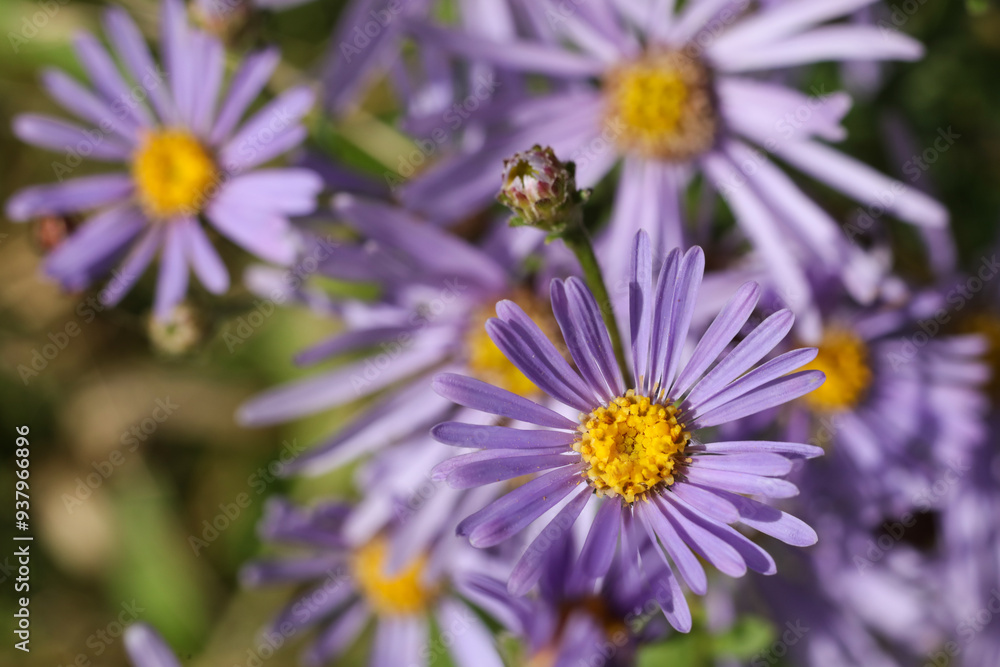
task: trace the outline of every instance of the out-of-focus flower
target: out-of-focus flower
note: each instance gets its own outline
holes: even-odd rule
[[[210,31],[219,35],[225,35],[238,31],[254,10],[280,10],[287,9],[311,2],[313,0],[193,0],[192,9],[195,19]]]
[[[640,231],[634,238],[629,289],[633,380],[624,378],[611,350],[610,339],[593,296],[578,278],[552,281],[552,308],[577,370],[573,369],[524,310],[508,300],[497,304],[497,316],[486,323],[488,334],[507,358],[548,396],[580,414],[576,421],[499,387],[462,375],[444,374],[435,379],[435,390],[462,406],[534,425],[532,430],[451,422],[436,425],[431,433],[444,444],[483,450],[454,458],[437,469],[455,487],[474,487],[527,474],[540,475],[465,519],[458,528],[477,548],[499,545],[565,500],[564,506],[516,564],[509,583],[512,592],[523,595],[539,577],[545,551],[555,535],[569,530],[591,498],[600,505],[580,556],[584,571],[595,578],[607,573],[622,535],[623,567],[638,567],[639,535],[664,548],[692,590],[703,595],[708,584],[704,570],[692,550],[730,576],[741,576],[750,568],[770,575],[775,564],[765,552],[730,526],[738,522],[794,545],[810,545],[817,539],[813,530],[797,519],[739,494],[781,498],[797,495],[796,486],[780,478],[792,470],[791,458],[817,456],[820,448],[795,443],[758,441],[702,442],[695,437],[699,431],[745,417],[805,395],[824,381],[819,371],[792,372],[815,358],[815,349],[795,350],[754,368],[791,329],[794,317],[786,309],[767,319],[716,364],[716,360],[743,326],[757,303],[759,287],[746,283],[718,316],[684,365],[680,359],[705,266],[701,248],[669,254],[654,286],[649,236]],[[676,628],[690,630],[691,617],[669,566],[658,575],[676,593],[672,610],[663,609]]]
[[[534,144],[551,145],[561,159],[575,161],[580,187],[593,187],[621,159],[623,163],[614,210],[600,253],[612,275],[623,272],[630,239],[639,227],[649,230],[657,250],[685,245],[682,210],[688,188],[700,173],[727,200],[743,232],[764,255],[778,282],[805,285],[803,268],[816,261],[830,268],[861,300],[872,298],[876,277],[830,215],[817,205],[770,159],[771,155],[876,210],[918,225],[944,227],[948,214],[938,202],[821,143],[843,139],[845,132],[839,123],[851,105],[847,95],[819,90],[810,95],[748,75],[822,61],[917,59],[922,47],[908,36],[863,24],[826,24],[872,2],[790,2],[741,13],[724,0],[708,0],[673,9],[673,3],[598,3],[555,12],[537,5],[538,23],[548,22],[554,34],[545,40],[493,40],[427,24],[414,28],[421,41],[481,63],[550,76],[554,84],[540,97],[510,101],[505,120],[475,150],[440,162],[400,189],[403,202],[444,221],[466,215],[495,196],[495,185],[480,176],[513,152]],[[798,312],[808,303],[807,295],[791,306]]]
[[[56,69],[45,73],[44,84],[53,98],[91,127],[37,115],[23,115],[14,120],[14,132],[24,141],[56,151],[67,151],[65,162],[55,162],[59,184],[26,188],[7,202],[7,215],[18,222],[36,217],[93,212],[87,221],[45,259],[44,270],[69,289],[81,289],[113,268],[114,280],[100,295],[106,305],[116,304],[136,282],[159,250],[160,264],[154,314],[164,319],[186,294],[189,268],[213,294],[228,290],[229,274],[202,226],[205,220],[223,235],[265,260],[286,264],[293,260],[298,244],[288,217],[311,212],[322,183],[318,176],[305,169],[255,169],[301,143],[306,131],[299,121],[312,106],[313,94],[304,86],[283,93],[240,124],[240,120],[258,96],[277,63],[279,54],[272,50],[252,54],[241,64],[220,102],[225,66],[224,49],[218,40],[187,25],[183,4],[175,0],[163,1],[162,69],[152,58],[136,25],[121,8],[110,8],[105,15],[106,32],[123,67],[122,71],[95,37],[82,33],[76,40],[77,54],[95,89],[91,90]],[[84,158],[127,165],[128,172],[65,179]]]
[[[502,663],[490,632],[465,600],[478,600],[472,577],[480,574],[479,554],[452,541],[425,552],[393,569],[387,567],[393,542],[390,535],[380,534],[362,544],[352,544],[344,535],[343,527],[352,509],[346,504],[328,503],[304,510],[278,498],[271,500],[259,527],[263,539],[306,549],[305,555],[254,561],[243,568],[242,579],[251,586],[285,583],[318,583],[292,601],[274,620],[269,630],[287,639],[317,625],[322,627],[305,655],[306,664],[319,666],[335,661],[373,620],[376,626],[369,662],[373,667],[427,664],[430,655],[446,651],[459,667],[501,667]],[[441,635],[429,633],[432,618]]]
[[[307,364],[350,353],[367,353],[359,358],[322,374],[267,391],[242,406],[237,417],[243,424],[257,426],[282,422],[377,395],[377,399],[335,435],[296,460],[287,470],[317,473],[332,469],[363,453],[371,453],[411,437],[426,437],[426,430],[454,409],[453,405],[430,390],[432,376],[443,369],[466,372],[527,396],[538,393],[537,387],[505,358],[481,327],[500,298],[512,299],[544,321],[548,307],[535,293],[534,283],[521,266],[526,253],[512,237],[537,237],[535,230],[496,229],[504,241],[482,249],[392,206],[342,194],[334,202],[335,213],[367,240],[362,244],[335,247],[322,270],[323,275],[349,281],[373,283],[381,290],[377,301],[349,300],[338,308],[347,330],[298,355],[297,362]]]
[[[124,637],[125,648],[134,667],[180,667],[180,663],[172,651],[160,635],[150,625],[140,622],[127,627]]]

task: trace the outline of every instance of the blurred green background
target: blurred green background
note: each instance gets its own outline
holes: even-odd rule
[[[0,555],[0,609],[14,609],[11,527],[15,426],[28,425],[31,431],[32,636],[30,656],[13,650],[11,614],[3,613],[0,664],[70,665],[82,655],[94,665],[126,665],[117,622],[134,614],[158,627],[188,665],[245,665],[258,628],[277,610],[289,591],[242,592],[235,577],[241,563],[261,550],[253,530],[267,495],[285,491],[297,497],[350,493],[347,472],[304,482],[257,482],[256,471],[275,461],[284,443],[311,443],[343,415],[328,414],[281,428],[247,431],[233,424],[233,409],[249,395],[299,374],[289,361],[294,351],[335,331],[336,324],[294,308],[279,309],[232,351],[224,339],[252,309],[252,298],[237,286],[247,257],[227,246],[226,258],[237,284],[223,302],[195,289],[191,303],[202,320],[203,337],[191,352],[177,356],[155,349],[147,334],[153,275],[148,275],[118,310],[97,314],[87,304],[93,293],[65,294],[39,274],[39,259],[51,227],[0,223],[0,478],[2,525]],[[962,256],[977,258],[991,245],[1000,213],[1000,12],[986,3],[927,1],[903,26],[929,46],[924,62],[886,67],[884,86],[871,96],[859,95],[848,122],[847,152],[901,178],[908,150],[889,140],[900,127],[920,152],[949,126],[961,136],[918,180],[950,207]],[[76,29],[98,30],[101,3],[73,0],[61,5],[27,41],[15,39],[42,3],[2,0],[0,12],[0,199],[26,185],[53,181],[52,154],[22,145],[10,134],[10,119],[22,112],[59,112],[37,85],[40,69],[55,65],[80,76],[69,42]],[[269,40],[281,45],[286,60],[272,83],[277,91],[317,72],[341,3],[323,0],[282,13],[257,16],[238,39],[239,48]],[[218,537],[196,554],[188,542],[243,492],[251,501]],[[913,233],[890,223],[902,271],[926,276],[926,261]],[[702,664],[709,648],[696,636],[646,660],[651,665],[670,658],[688,665]],[[157,34],[157,4],[146,0],[123,2],[149,36]],[[804,185],[843,221],[854,212],[853,204],[809,183]],[[36,375],[23,379],[19,366],[30,366],[35,353],[62,340],[66,344]],[[822,81],[840,87],[841,70],[821,67],[808,73],[803,88]],[[266,661],[275,667],[297,663],[295,646]],[[769,635],[755,626],[741,628],[762,645]],[[377,93],[371,110],[388,121]],[[394,155],[397,147],[375,147],[377,154]],[[79,326],[79,336],[63,337],[69,325]],[[362,652],[356,651],[344,664],[360,664]],[[330,143],[347,151],[351,137]],[[174,406],[161,422],[158,405]],[[80,173],[101,171],[101,165],[87,165]],[[313,127],[328,127],[317,114]]]

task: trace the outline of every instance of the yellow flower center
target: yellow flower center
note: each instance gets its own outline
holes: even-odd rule
[[[134,157],[132,172],[137,187],[139,200],[147,213],[154,218],[164,219],[179,215],[194,215],[201,209],[209,190],[217,178],[217,168],[210,155],[195,137],[183,130],[177,129],[164,129],[148,132]]]
[[[638,60],[614,68],[603,81],[607,102],[607,119],[622,150],[637,153],[645,157],[674,161],[685,161],[708,150],[714,142],[718,121],[710,85],[711,74],[700,62],[676,51],[648,53]]]
[[[821,341],[817,358],[803,369],[822,371],[826,376],[826,382],[804,397],[807,403],[816,410],[829,411],[838,411],[853,408],[862,398],[872,382],[872,373],[869,363],[867,346],[860,338],[849,330],[836,328],[828,330]]]
[[[987,346],[983,359],[991,371],[991,377],[985,388],[992,400],[994,405],[1000,406],[1000,316],[993,313],[979,313],[964,321],[959,328],[959,333],[980,335],[985,339]]]
[[[539,393],[539,388],[508,360],[501,350],[494,344],[485,329],[485,322],[495,315],[495,307],[491,305],[479,310],[472,319],[465,341],[468,368],[471,374],[481,380],[525,397],[530,397]],[[524,290],[519,290],[507,298],[516,302],[540,327],[549,339],[556,342],[561,340],[557,326],[553,319],[550,311],[532,294]]]
[[[573,446],[590,467],[586,474],[599,495],[618,496],[630,504],[647,492],[673,484],[675,467],[684,460],[684,452],[691,436],[677,419],[678,411],[676,407],[652,402],[648,397],[635,395],[630,389],[625,396],[617,398],[606,407],[600,407],[584,417],[580,429],[582,436]]]
[[[383,538],[376,538],[357,550],[353,556],[353,571],[360,590],[371,607],[380,615],[412,615],[425,610],[436,591],[422,581],[426,561],[426,557],[419,557],[393,575],[386,575],[384,568],[386,560],[387,544]]]

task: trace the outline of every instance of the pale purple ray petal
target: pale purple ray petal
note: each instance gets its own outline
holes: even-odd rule
[[[348,607],[333,620],[328,627],[322,630],[313,645],[308,648],[304,655],[304,661],[310,667],[319,667],[330,664],[341,656],[360,635],[367,623],[372,613],[364,601],[358,601]]]
[[[579,462],[579,457],[561,452],[552,453],[544,452],[533,452],[522,455],[511,452],[499,452],[492,450],[484,452],[477,452],[456,457],[435,468],[434,472],[436,477],[441,471],[447,471],[447,482],[452,488],[459,489],[471,488],[533,474]]]
[[[657,370],[661,379],[661,386],[669,392],[677,375],[680,364],[680,356],[687,339],[699,289],[703,278],[705,263],[704,253],[701,248],[696,246],[688,251],[681,260],[675,289],[673,295],[674,305],[671,311],[669,327],[667,331],[668,350],[662,369]]]
[[[718,489],[711,489],[712,493],[716,494],[722,499],[736,507],[740,514],[739,521],[744,524],[760,532],[793,546],[806,547],[814,544],[819,540],[816,532],[809,526],[799,519],[775,508],[746,497],[731,493]]]
[[[111,307],[116,306],[130,290],[144,273],[163,242],[164,230],[161,225],[150,225],[139,240],[134,244],[122,263],[120,269],[113,272],[113,277],[100,295],[101,302],[106,306]]]
[[[225,185],[216,196],[220,199],[233,200],[258,209],[289,215],[303,215],[313,212],[316,206],[316,197],[323,187],[320,177],[310,170],[299,168],[274,168],[272,169],[261,169],[235,178]]]
[[[566,287],[561,280],[555,280],[550,283],[550,293],[553,313],[561,330],[568,349],[574,362],[585,380],[605,404],[623,392],[610,387],[605,381],[599,357],[603,350],[599,349],[600,343],[588,337],[593,334],[593,327],[588,327],[578,314],[573,312],[566,291]],[[603,328],[603,322],[598,314],[597,324]]]
[[[541,343],[522,327],[518,328],[507,322],[496,319],[489,319],[486,324],[486,329],[491,339],[510,361],[535,384],[548,394],[566,404],[586,413],[592,411],[597,404],[597,400],[576,374],[539,330],[536,335],[543,339],[545,343]],[[498,312],[504,303],[498,304]],[[531,327],[537,328],[534,323],[530,323]]]
[[[192,125],[196,73],[194,68],[197,61],[196,56],[192,51],[194,44],[194,34],[188,26],[184,4],[179,0],[164,0],[162,5],[161,24],[161,47],[165,68],[169,76],[170,89],[181,122],[188,126]]]
[[[113,132],[130,144],[134,144],[138,140],[137,127],[133,120],[112,111],[111,107],[88,89],[71,77],[58,69],[46,69],[42,75],[43,84],[49,94],[67,111],[91,123],[103,133]]]
[[[667,34],[667,41],[672,45],[679,47],[686,45],[702,30],[706,28],[706,24],[728,5],[735,4],[737,0],[700,0],[696,2],[687,3],[677,17],[676,21],[670,28]]]
[[[478,548],[493,546],[502,542],[518,532],[558,503],[575,488],[584,483],[578,466],[553,470],[519,487],[463,520],[457,528],[458,534],[468,536],[472,545]]]
[[[709,53],[732,53],[789,36],[804,29],[810,28],[831,19],[847,16],[861,8],[872,4],[876,0],[811,0],[807,2],[781,3],[746,17],[723,34],[709,46]]]
[[[817,348],[801,348],[781,355],[752,370],[726,386],[714,395],[704,398],[693,410],[693,416],[697,417],[734,400],[765,384],[797,369],[814,360],[818,352]]]
[[[551,76],[583,77],[600,75],[607,66],[601,60],[561,48],[555,48],[537,43],[513,40],[496,41],[422,22],[414,24],[414,32],[447,50],[475,60],[485,61],[507,68],[547,74]]]
[[[540,532],[529,545],[512,570],[508,583],[508,591],[514,596],[523,596],[534,586],[541,574],[546,561],[545,555],[552,546],[559,543],[571,529],[585,506],[593,495],[588,488],[579,492],[565,505],[544,530]]]
[[[190,218],[178,222],[184,241],[185,251],[192,269],[195,274],[208,291],[215,294],[225,293],[229,287],[229,276],[228,271],[197,220]]]
[[[167,91],[164,74],[154,61],[136,24],[126,11],[119,7],[110,7],[104,14],[105,33],[118,53],[123,64],[137,84],[142,87],[144,94],[148,95],[154,109],[163,123],[168,124],[175,120],[176,114],[172,101]]]
[[[495,260],[479,249],[393,206],[380,202],[350,195],[340,194],[335,197],[333,205],[335,211],[344,216],[357,231],[388,246],[400,249],[426,269],[438,273],[463,276],[475,281],[481,288],[498,292],[506,288],[508,280],[506,271]]]
[[[141,232],[145,223],[140,213],[130,205],[122,205],[104,211],[92,217],[78,230],[59,245],[45,258],[43,266],[47,274],[60,279],[65,279],[86,271],[88,266],[99,263],[104,259],[115,255]]]
[[[695,510],[689,507],[693,520],[698,522],[707,530],[731,546],[738,552],[748,568],[756,572],[766,575],[774,575],[777,570],[775,562],[771,556],[762,548],[730,526],[724,524],[702,515]],[[682,503],[679,499],[675,497],[675,502]]]
[[[36,114],[22,114],[15,118],[12,125],[14,134],[24,142],[61,153],[72,150],[77,156],[84,155],[89,159],[112,162],[123,162],[130,158],[133,148],[122,139],[98,130],[88,129],[74,123]]]
[[[708,452],[721,453],[744,453],[767,452],[778,453],[791,458],[814,458],[824,454],[824,450],[816,446],[789,442],[755,441],[713,442],[702,445]]]
[[[442,632],[453,638],[451,642],[444,642],[456,667],[504,667],[490,630],[467,605],[457,599],[448,597],[443,599],[439,605],[437,614],[438,626]]]
[[[712,410],[706,411],[687,426],[693,429],[714,426],[754,414],[798,398],[816,389],[824,383],[826,377],[822,372],[810,370],[798,372],[769,382]]]
[[[247,56],[234,76],[210,136],[210,144],[217,146],[229,138],[243,114],[260,93],[280,60],[280,55],[277,49],[267,49]]]
[[[768,146],[775,142],[798,140],[817,136],[830,141],[842,141],[848,133],[841,123],[851,107],[852,101],[847,93],[839,92],[811,97],[802,92],[776,83],[760,81],[740,76],[727,76],[716,82],[721,114],[727,118],[727,126],[739,134],[745,134],[762,146]],[[764,162],[762,156],[754,155],[755,161]],[[804,108],[809,108],[809,115],[802,112]],[[794,124],[786,121],[790,118],[795,118]],[[743,164],[741,157],[737,162]]]
[[[516,420],[557,429],[575,430],[578,424],[555,412],[526,398],[476,379],[452,373],[443,373],[436,376],[432,386],[438,394],[460,405],[492,414]]]
[[[773,498],[789,498],[798,495],[799,491],[794,484],[786,480],[728,471],[721,471],[705,468],[695,465],[686,467],[685,473],[688,480],[693,483],[711,488],[718,488],[742,494],[750,494]]]
[[[131,102],[129,88],[114,62],[102,45],[89,33],[79,33],[74,40],[74,46],[81,64],[95,87],[105,98],[107,102],[126,111],[139,126],[152,126],[153,120],[144,104]]]
[[[746,572],[746,564],[737,550],[694,520],[689,510],[679,504],[670,494],[657,496],[654,502],[658,509],[668,517],[681,539],[698,554],[722,572],[732,577],[742,577]]]
[[[707,516],[727,524],[734,523],[740,520],[740,515],[736,506],[722,498],[713,491],[689,482],[685,483],[672,485],[668,491],[675,494],[689,505]]]
[[[308,135],[308,131],[302,124],[286,126],[272,135],[265,131],[260,134],[257,139],[252,139],[244,144],[237,161],[228,164],[237,172],[243,173],[285,154],[299,146]]]
[[[6,214],[12,221],[23,222],[40,215],[72,213],[95,208],[123,200],[131,196],[134,186],[132,179],[126,174],[110,174],[104,175],[86,176],[51,185],[29,187],[19,191],[9,199],[6,205]]]
[[[948,223],[948,212],[941,204],[924,193],[880,173],[874,169],[826,145],[812,141],[781,143],[776,149],[776,154],[790,164],[820,181],[847,194],[867,206],[879,206],[906,222],[931,227],[945,227]]]
[[[613,497],[603,499],[588,533],[580,554],[580,563],[583,570],[587,575],[596,578],[604,576],[609,570],[618,545],[620,514],[624,511],[618,499]]]
[[[694,386],[685,403],[695,409],[703,400],[717,392],[748,370],[776,346],[789,332],[795,318],[789,310],[782,310],[769,317],[751,332],[728,354]]]
[[[155,630],[145,623],[139,622],[128,627],[124,636],[124,645],[134,667],[180,667],[180,663],[171,650]]]
[[[777,453],[752,453],[717,455],[712,454],[695,456],[691,465],[695,465],[701,468],[708,468],[716,470],[726,470],[773,477],[781,477],[791,472],[792,468],[791,460]]]
[[[249,160],[248,153],[252,154],[274,137],[274,126],[285,127],[296,124],[309,110],[313,105],[315,96],[311,90],[303,86],[287,90],[276,98],[266,104],[243,124],[236,133],[223,144],[219,153],[220,160],[225,167],[235,173],[245,168]]]
[[[643,393],[648,393],[648,377],[653,290],[652,285],[652,263],[649,237],[646,231],[641,230],[634,236],[630,269],[629,302],[630,328],[634,381]]]
[[[597,362],[604,381],[614,395],[619,396],[625,392],[624,380],[613,350],[609,334],[595,298],[582,280],[574,276],[566,280],[566,286],[571,318],[575,321],[586,336],[585,340]]]
[[[208,204],[205,211],[208,219],[219,232],[238,245],[262,259],[282,265],[289,265],[295,260],[298,247],[298,238],[291,228],[287,217],[279,213],[259,209],[237,199],[231,190],[227,190],[225,197],[219,196]]]
[[[426,649],[429,639],[429,621],[425,616],[417,615],[400,616],[394,621],[398,626],[394,634],[394,639],[389,645],[384,653],[379,649],[375,650],[371,663],[371,667],[398,667],[403,664],[409,667],[424,667],[428,664],[430,654]],[[382,620],[382,624],[390,621]]]
[[[453,446],[477,449],[540,449],[563,447],[569,450],[576,438],[576,434],[542,429],[536,430],[524,430],[501,426],[487,426],[454,422],[446,422],[431,428],[431,435],[440,442]]]
[[[332,574],[341,570],[347,563],[347,557],[342,553],[329,552],[314,555],[291,557],[284,557],[253,561],[242,567],[239,576],[241,584],[248,587],[294,583],[310,581],[327,574]]]
[[[308,366],[341,354],[358,351],[374,347],[379,344],[408,337],[415,329],[411,326],[388,326],[357,329],[338,334],[296,354],[293,361],[300,366]]]
[[[187,290],[188,278],[188,265],[184,248],[184,238],[181,231],[174,225],[168,223],[160,259],[160,266],[154,303],[154,315],[161,320],[166,320],[170,315],[174,307],[182,301]]]
[[[757,304],[761,289],[756,283],[748,282],[741,286],[718,315],[698,343],[690,359],[681,372],[672,390],[676,397],[682,396],[698,380],[746,323]]]
[[[736,52],[724,53],[720,50],[712,53],[712,62],[720,70],[728,73],[790,67],[827,61],[917,60],[924,54],[922,43],[897,31],[887,31],[874,26],[850,25],[837,25],[819,28],[788,38]]]
[[[662,384],[661,374],[674,341],[668,340],[671,317],[676,304],[676,283],[681,257],[681,250],[674,248],[668,255],[661,268],[657,281],[653,305],[650,359],[651,366],[650,371],[651,376],[648,383],[652,391],[658,387],[662,390],[667,389]]]
[[[199,70],[197,86],[195,86],[192,112],[192,129],[203,139],[209,138],[225,69],[225,50],[220,41],[203,33],[193,33],[192,52],[197,54],[196,62]]]
[[[715,151],[702,156],[701,163],[706,175],[728,204],[743,230],[763,257],[777,284],[789,286],[784,300],[791,308],[800,309],[809,305],[808,293],[810,286],[802,266],[797,261],[796,247],[780,227],[777,215],[764,202],[749,183],[756,175],[751,171],[745,172],[737,167],[725,152]]]
[[[310,600],[311,604],[305,608],[300,599],[294,599],[283,607],[269,624],[272,632],[280,632],[284,635],[288,635],[290,630],[296,634],[319,624],[336,612],[356,594],[354,585],[343,577],[337,580],[328,579],[316,586],[308,588],[300,598]]]
[[[707,591],[707,577],[704,569],[699,561],[678,533],[668,516],[654,503],[638,503],[635,507],[636,512],[650,540],[655,546],[657,538],[676,565],[681,576],[694,593],[704,595]]]
[[[241,406],[237,416],[238,421],[245,425],[260,426],[287,421],[370,395],[401,379],[432,367],[443,359],[447,352],[446,347],[421,339],[415,339],[415,344],[405,351],[390,364],[372,377],[367,360],[362,360],[341,366],[320,375],[280,386],[257,396]]]

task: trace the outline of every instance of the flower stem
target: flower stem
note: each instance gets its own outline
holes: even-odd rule
[[[631,375],[626,364],[622,340],[609,295],[589,236],[584,226],[579,224],[574,226],[560,237],[576,256],[581,266],[587,284],[596,299],[605,324],[609,333],[616,360],[627,383]]]

